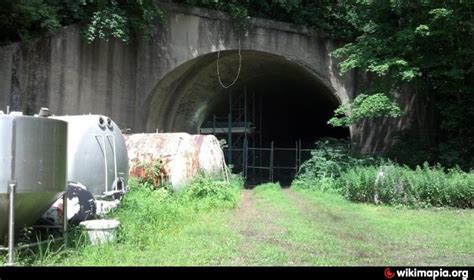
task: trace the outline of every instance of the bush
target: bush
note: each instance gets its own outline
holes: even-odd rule
[[[213,180],[206,177],[199,176],[190,183],[182,188],[178,195],[182,201],[189,201],[193,202],[199,201],[199,204],[196,204],[197,208],[233,208],[237,203],[239,198],[241,186],[244,184],[239,184],[241,180],[234,176],[229,183],[222,181]]]
[[[415,170],[411,169],[407,166],[402,166],[392,162],[380,159],[376,160],[371,158],[365,159],[355,157],[338,142],[323,141],[318,143],[318,148],[312,152],[313,157],[304,165],[293,184],[293,188],[317,190],[327,192],[337,192],[352,201],[394,205],[407,205],[416,207],[445,206],[465,208],[474,207],[474,174],[464,172],[458,168],[446,170],[439,165],[431,166],[427,163],[422,166],[417,166]]]
[[[127,43],[133,35],[139,35],[144,39],[150,39],[156,30],[156,22],[165,23],[165,14],[156,1],[105,1],[101,0],[73,1],[41,0],[35,1],[0,1],[0,12],[0,44],[7,44],[19,40],[26,40],[44,33],[56,30],[60,27],[76,23],[83,23],[83,34],[85,39],[90,43],[96,39],[108,40],[114,38]]]
[[[292,188],[297,189],[306,189],[317,190],[325,192],[337,192],[337,186],[335,186],[337,179],[330,177],[323,177],[321,178],[313,179],[299,178],[295,179],[292,184]]]
[[[371,158],[361,158],[351,152],[349,140],[345,140],[329,138],[324,138],[315,143],[316,148],[311,151],[311,158],[301,165],[297,178],[302,179],[318,179],[328,177],[334,178],[340,176],[341,173],[356,165],[364,165],[375,160]]]
[[[370,157],[361,157],[350,150],[350,144],[349,140],[336,139],[332,138],[323,138],[315,143],[316,148],[311,151],[311,158],[302,164],[295,179],[292,184],[293,187],[301,189],[317,189],[323,191],[329,191],[334,190],[337,179],[345,172],[353,167],[369,165],[375,163],[378,159]]]
[[[317,189],[323,191],[331,189],[340,193],[347,199],[358,202],[382,203],[392,205],[406,205],[418,207],[437,206],[435,207],[446,206],[465,208],[473,207],[474,197],[474,174],[468,174],[457,169],[445,171],[440,166],[430,167],[426,164],[413,170],[405,166],[375,166],[355,167],[342,174],[340,178],[328,181]]]
[[[376,168],[372,167],[354,167],[342,175],[334,185],[337,190],[341,192],[344,196],[350,200],[354,201],[365,202],[370,201],[374,198],[375,192],[375,180],[377,172]]]
[[[145,247],[157,242],[157,236],[162,236],[164,232],[169,232],[192,220],[199,211],[207,211],[218,210],[224,208],[233,208],[237,203],[239,198],[242,178],[236,175],[232,175],[230,183],[212,180],[208,178],[200,176],[185,186],[178,192],[173,192],[169,186],[157,188],[148,182],[142,182],[135,178],[130,178],[129,183],[130,190],[124,197],[123,202],[118,209],[109,214],[114,217],[118,217],[122,225],[122,229],[120,232],[120,240]],[[156,232],[156,236],[141,234],[144,232]]]

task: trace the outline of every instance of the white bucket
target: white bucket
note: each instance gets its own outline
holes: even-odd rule
[[[115,241],[117,236],[117,230],[120,224],[119,220],[106,220],[90,220],[81,222],[80,225],[84,227],[88,234],[89,239],[92,245],[99,245]]]

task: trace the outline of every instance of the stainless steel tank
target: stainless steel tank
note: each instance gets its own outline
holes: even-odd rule
[[[9,182],[16,181],[16,187],[14,208],[15,212],[15,228],[20,228],[32,225],[64,192],[66,188],[67,137],[67,122],[47,118],[16,115],[6,115],[0,114],[0,246],[5,242],[8,229],[8,207],[9,203],[8,188]]]
[[[77,182],[85,186],[89,192],[96,196],[111,192],[123,190],[126,186],[128,178],[128,157],[127,150],[123,136],[120,129],[115,122],[106,116],[100,115],[76,115],[74,116],[56,116],[51,118],[66,121],[68,125],[68,181]]]

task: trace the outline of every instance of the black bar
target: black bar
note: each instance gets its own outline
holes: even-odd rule
[[[249,148],[250,150],[265,151],[271,151],[271,148]]]
[[[270,170],[271,168],[270,167],[256,166],[246,166],[250,169],[265,169]]]
[[[274,169],[284,169],[295,170],[298,168],[294,167],[287,167],[273,166]]]
[[[25,267],[21,269],[9,267],[0,269],[0,275],[3,280],[28,279],[36,278],[40,275],[47,275],[49,280],[58,279],[63,279],[68,275],[74,275],[74,278],[82,278],[90,280],[95,279],[102,279],[119,278],[125,275],[159,275],[163,278],[184,276],[201,274],[199,275],[211,279],[222,279],[226,275],[234,277],[243,277],[252,276],[256,278],[263,278],[288,276],[288,278],[319,279],[380,279],[384,280],[397,279],[460,279],[467,279],[471,280],[474,270],[472,267],[389,267],[368,267],[356,266],[346,267],[342,266],[332,267],[324,266],[314,267],[254,267],[227,267],[223,266],[217,267],[206,266],[200,267],[113,267],[90,267]],[[455,271],[461,271],[461,275],[457,277],[448,278],[444,275],[435,277],[431,276],[424,277],[407,275],[407,276],[398,276],[400,272],[412,272],[416,269],[418,272],[423,270],[440,273],[446,272],[451,273]]]

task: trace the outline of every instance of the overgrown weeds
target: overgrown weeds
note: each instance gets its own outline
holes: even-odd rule
[[[149,184],[141,184],[135,179],[131,179],[129,183],[130,191],[125,197],[122,206],[111,215],[118,218],[122,224],[122,228],[120,238],[121,242],[133,243],[139,246],[146,246],[156,241],[157,237],[170,231],[176,230],[184,223],[191,221],[197,213],[204,211],[211,211],[219,209],[234,207],[238,202],[239,197],[242,184],[242,179],[236,175],[231,178],[229,183],[214,180],[201,176],[198,177],[186,185],[182,186],[179,191],[173,192],[170,186],[166,187],[156,188]],[[144,232],[155,232],[156,236],[147,235],[141,234]]]
[[[223,209],[233,208],[239,201],[243,180],[240,175],[230,175],[230,182],[219,181],[201,176],[181,187],[179,191],[174,192],[170,185],[163,185],[158,188],[148,182],[142,182],[135,178],[129,179],[129,191],[124,197],[120,207],[109,213],[106,218],[114,218],[119,220],[121,225],[118,234],[117,242],[100,246],[93,246],[89,245],[86,234],[79,228],[71,229],[68,249],[65,251],[61,242],[49,243],[34,250],[24,251],[20,257],[23,265],[94,265],[98,263],[113,265],[128,263],[134,263],[137,252],[163,246],[175,246],[173,237],[188,225],[195,223],[199,217],[213,215]],[[119,255],[122,259],[117,259]]]
[[[312,158],[302,166],[297,178],[292,185],[296,188],[305,189],[312,189],[322,191],[339,193],[348,199],[352,201],[394,205],[406,205],[416,207],[451,207],[470,208],[474,207],[474,174],[463,172],[460,168],[445,169],[439,165],[431,166],[426,163],[422,166],[418,166],[414,169],[387,160],[371,158],[361,158],[353,155],[343,142],[324,140],[317,143],[317,147],[312,153]]]

